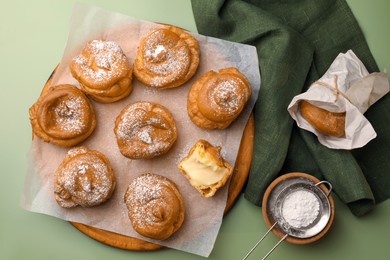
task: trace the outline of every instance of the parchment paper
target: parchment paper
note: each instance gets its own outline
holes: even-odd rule
[[[363,64],[351,49],[344,54],[340,53],[333,62],[327,71],[317,82],[313,83],[307,91],[294,97],[288,107],[288,111],[299,127],[307,130],[313,133],[317,136],[320,143],[330,148],[337,149],[352,149],[361,147],[365,145],[371,140],[376,137],[376,132],[365,116],[363,115],[366,110],[389,91],[389,84],[387,74],[382,72],[369,73]],[[301,114],[299,108],[299,101],[306,100],[314,105],[332,112],[346,112],[345,132],[345,136],[339,138],[325,135],[316,130]]]
[[[159,90],[145,86],[133,79],[134,91],[128,98],[111,104],[103,104],[92,101],[97,117],[97,127],[94,133],[84,142],[80,144],[103,153],[108,157],[116,174],[117,186],[112,198],[104,204],[93,208],[81,208],[65,209],[58,206],[54,198],[53,185],[53,178],[55,170],[63,159],[69,148],[61,148],[44,142],[38,138],[34,138],[29,153],[29,164],[21,206],[30,211],[47,214],[69,221],[81,223],[173,248],[204,256],[208,256],[212,250],[221,224],[227,197],[227,185],[211,198],[203,198],[188,182],[178,169],[177,164],[188,152],[198,139],[206,139],[214,145],[221,146],[223,157],[234,166],[244,128],[257,98],[260,85],[260,79],[257,56],[255,47],[220,40],[192,33],[199,42],[201,51],[201,63],[195,76],[186,84],[176,89]],[[166,176],[175,182],[183,196],[186,210],[185,220],[181,229],[166,241],[153,240],[141,236],[134,231],[127,215],[127,208],[123,201],[124,194],[130,182],[145,171]],[[247,76],[253,88],[251,100],[237,120],[228,129],[207,131],[196,127],[190,120],[187,114],[187,95],[190,87],[194,81],[209,70],[217,70],[234,65]],[[70,73],[69,66],[71,59],[78,54],[89,40],[104,39],[117,42],[122,48],[131,63],[133,63],[139,40],[144,34],[162,25],[136,19],[120,14],[78,3],[74,8],[71,20],[69,36],[64,54],[53,80],[53,85],[64,83],[80,86]],[[119,151],[113,130],[116,117],[127,104],[141,100],[160,103],[169,109],[175,118],[178,130],[178,138],[172,149],[165,155],[148,160],[132,160],[124,157]]]

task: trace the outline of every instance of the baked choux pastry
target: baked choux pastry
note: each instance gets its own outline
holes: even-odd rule
[[[153,239],[164,240],[168,238],[176,232],[182,225],[184,221],[185,209],[182,197],[175,183],[167,178],[162,176],[149,173],[141,175],[133,180],[128,187],[124,197],[124,201],[128,209],[128,215],[134,229],[138,233],[143,236],[148,237]]]
[[[169,110],[160,104],[149,102],[136,102],[125,107],[116,118],[114,132],[116,136],[118,146],[121,153],[125,156],[131,159],[149,159],[166,153],[172,146],[176,140],[177,136],[177,128],[173,117]]]
[[[216,147],[204,140],[199,140],[191,149],[186,157],[182,159],[178,165],[178,167],[181,172],[187,179],[191,185],[199,191],[202,196],[206,197],[210,197],[214,196],[217,190],[224,186],[231,175],[233,171],[232,167],[220,154],[221,147]]]
[[[55,199],[60,206],[66,208],[71,208],[79,205],[83,207],[91,207],[99,205],[106,201],[111,197],[116,185],[116,181],[114,173],[109,161],[102,153],[94,150],[90,150],[83,146],[70,149],[62,162],[57,169],[55,173],[54,187]]]
[[[196,81],[192,86],[188,95],[188,102],[187,106],[188,114],[193,123],[199,127],[205,129],[223,129],[228,127],[238,116],[240,114],[251,95],[252,89],[248,79],[237,69],[232,67],[219,70],[219,72],[209,71],[198,79]]]
[[[173,26],[167,26],[151,31],[141,39],[139,44],[137,54],[134,65],[134,74],[137,79],[145,85],[157,88],[172,88],[180,86],[189,80],[195,73],[198,67],[200,54],[198,41],[193,36],[181,29]]]
[[[341,137],[345,135],[345,121],[346,113],[344,112],[336,113],[338,112],[331,112],[313,105],[307,101],[304,100],[300,102],[300,112],[305,119],[317,130],[323,134],[336,137]]]
[[[80,54],[73,59],[70,65],[70,70],[73,76],[80,84],[81,89],[95,100],[104,103],[109,103],[117,101],[126,97],[132,92],[132,68],[127,58],[119,45],[112,41],[96,40],[91,40],[85,47]]]
[[[91,135],[96,126],[96,120],[94,110],[92,104],[85,94],[76,87],[72,85],[65,84],[47,88],[29,110],[30,120],[34,134],[46,142],[63,147],[73,146],[81,142]]]

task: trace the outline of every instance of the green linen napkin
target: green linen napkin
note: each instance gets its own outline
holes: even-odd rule
[[[321,145],[313,134],[297,127],[287,111],[287,107],[293,97],[306,90],[309,85],[322,76],[339,53],[352,49],[370,72],[379,71],[359,26],[345,0],[301,0],[297,1],[241,0],[192,0],[193,11],[198,31],[202,34],[253,45],[257,47],[262,83],[257,104],[254,109],[255,123],[255,135],[253,161],[245,192],[245,198],[260,206],[265,189],[280,174],[296,171],[305,172],[332,183],[334,190],[341,200],[349,206],[354,215],[361,216],[371,210],[375,204],[390,197],[390,148],[390,96],[386,95],[364,114],[372,124],[378,136],[364,147],[350,151],[344,150],[333,150]]]

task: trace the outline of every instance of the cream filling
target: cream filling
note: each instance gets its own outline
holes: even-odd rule
[[[200,187],[210,186],[218,182],[223,179],[226,174],[228,174],[228,170],[226,167],[222,167],[217,165],[205,154],[198,150],[201,149],[195,149],[195,151],[186,159],[181,162],[181,167],[187,174],[189,178],[190,182],[194,186],[202,186]]]

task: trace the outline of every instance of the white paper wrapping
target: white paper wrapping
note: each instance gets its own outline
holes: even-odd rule
[[[222,146],[222,155],[230,164],[234,165],[243,131],[257,98],[260,85],[260,79],[256,49],[252,46],[234,43],[200,35],[193,33],[200,45],[201,55],[199,69],[193,78],[183,86],[173,89],[161,90],[148,87],[133,79],[134,91],[128,98],[111,104],[103,104],[92,101],[97,119],[97,127],[94,133],[82,144],[91,149],[100,151],[108,157],[116,174],[117,185],[112,198],[107,202],[97,207],[65,209],[56,204],[53,189],[53,178],[55,170],[63,159],[69,148],[61,148],[44,142],[38,138],[34,138],[29,154],[30,161],[21,206],[28,210],[54,216],[68,221],[77,222],[173,248],[204,256],[208,256],[212,250],[221,224],[227,197],[227,185],[211,198],[203,198],[188,182],[178,169],[177,164],[188,152],[198,139],[205,139],[214,145]],[[161,241],[145,238],[134,231],[127,215],[127,208],[123,201],[123,197],[130,182],[145,171],[166,176],[175,182],[183,196],[186,211],[184,224],[180,230],[167,240]],[[236,67],[248,77],[253,89],[251,99],[240,116],[228,129],[207,131],[196,127],[190,120],[187,114],[187,95],[190,87],[194,81],[209,70],[217,70],[230,66]],[[53,85],[64,83],[80,86],[71,75],[69,69],[70,62],[82,49],[87,42],[94,39],[104,39],[114,41],[120,45],[131,63],[133,64],[140,38],[152,29],[159,28],[159,24],[142,21],[120,14],[89,6],[79,4],[74,7],[68,40],[64,54],[53,80]],[[113,130],[116,117],[127,104],[141,100],[160,103],[171,111],[175,119],[178,130],[178,138],[172,149],[165,155],[149,160],[131,160],[123,156],[119,151]]]
[[[319,142],[329,148],[338,149],[352,149],[361,147],[365,145],[371,140],[376,137],[376,132],[370,123],[363,115],[366,110],[389,91],[389,83],[386,73],[373,73],[369,74],[365,67],[351,49],[348,52],[339,54],[333,62],[327,71],[319,80],[312,84],[307,91],[294,97],[288,107],[288,111],[299,127],[307,130],[315,134],[318,138]],[[299,102],[305,100],[316,106],[332,112],[346,112],[345,136],[341,137],[336,137],[325,135],[316,130],[301,114],[299,108]]]

